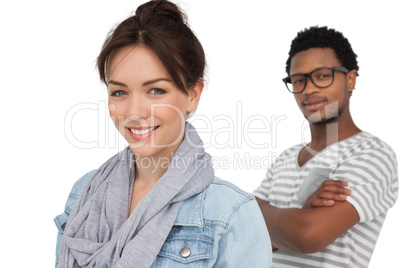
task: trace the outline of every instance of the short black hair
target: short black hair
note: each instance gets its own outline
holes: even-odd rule
[[[338,60],[339,60],[343,67],[345,67],[349,70],[354,70],[358,71],[359,67],[357,61],[357,56],[354,52],[347,38],[344,37],[342,33],[337,31],[333,29],[328,29],[327,26],[320,27],[316,26],[313,26],[308,29],[299,32],[292,42],[290,47],[289,56],[286,63],[286,71],[289,76],[289,74],[291,61],[294,55],[299,52],[307,50],[311,48],[329,48],[333,49],[335,53]]]

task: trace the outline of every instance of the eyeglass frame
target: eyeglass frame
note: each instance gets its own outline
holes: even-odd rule
[[[310,80],[316,87],[321,88],[325,88],[330,87],[333,83],[335,79],[335,75],[334,74],[336,70],[345,74],[346,74],[350,71],[346,67],[340,66],[336,66],[338,67],[324,67],[318,68],[308,73],[299,73],[287,76],[281,80],[285,83],[285,85],[289,92],[293,94],[297,94],[302,93],[305,89],[307,85],[307,78],[311,79]],[[321,87],[323,86],[318,86],[311,77],[312,73],[324,69],[330,69],[332,72],[332,82],[327,86]],[[291,84],[290,78],[294,76],[303,76],[306,78],[305,81],[304,86],[302,90],[297,92],[291,91],[288,86],[288,84]]]

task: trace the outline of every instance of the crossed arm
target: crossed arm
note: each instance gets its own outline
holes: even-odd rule
[[[292,208],[279,209],[271,205],[267,201],[256,198],[263,215],[270,234],[272,244],[274,249],[278,248],[290,253],[312,253],[322,250],[359,221],[359,216],[356,210],[346,199],[347,195],[350,195],[350,190],[346,189],[347,183],[333,180],[329,180],[322,183],[320,187],[307,199],[302,209]]]

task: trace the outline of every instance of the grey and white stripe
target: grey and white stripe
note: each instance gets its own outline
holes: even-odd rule
[[[290,254],[280,250],[274,252],[273,267],[315,267],[319,268],[330,267],[367,267],[371,257],[388,209],[395,203],[398,193],[398,180],[396,155],[390,146],[378,138],[366,132],[361,132],[351,137],[331,145],[311,159],[301,168],[298,164],[298,155],[304,145],[296,145],[285,151],[277,158],[268,171],[259,188],[254,191],[254,195],[269,202],[279,208],[302,208],[305,201],[318,187],[325,179],[344,180],[348,182],[348,186],[352,191],[352,195],[347,199],[358,211],[360,218],[360,222],[346,232],[322,251],[311,254]]]

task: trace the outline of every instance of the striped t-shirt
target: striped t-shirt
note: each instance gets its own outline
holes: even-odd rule
[[[272,267],[306,267],[310,268],[339,267],[367,267],[369,262],[388,209],[395,203],[398,193],[398,181],[396,156],[393,150],[387,144],[376,137],[366,132],[361,132],[353,136],[329,146],[324,150],[318,153],[301,167],[298,163],[298,155],[304,145],[298,145],[286,150],[277,158],[268,171],[266,176],[259,188],[254,191],[254,195],[261,199],[266,200],[272,205],[278,208],[301,208],[306,200],[321,184],[325,180],[331,179],[347,181],[352,193],[347,199],[356,209],[360,217],[360,221],[323,250],[312,254],[290,254],[280,250],[274,250]]]

